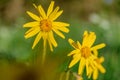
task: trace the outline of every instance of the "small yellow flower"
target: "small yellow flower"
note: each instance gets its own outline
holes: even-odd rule
[[[68,40],[71,45],[76,49],[72,51],[67,55],[69,56],[73,56],[73,60],[70,62],[69,67],[70,68],[76,64],[76,63],[80,61],[79,65],[78,74],[82,76],[83,71],[86,66],[86,70],[87,76],[91,73],[91,72],[89,68],[89,66],[91,66],[93,70],[94,69],[96,68],[96,64],[95,59],[97,59],[97,56],[94,55],[97,55],[97,50],[102,48],[106,45],[104,43],[97,45],[93,47],[92,46],[95,41],[96,37],[95,33],[94,32],[90,32],[89,35],[87,31],[85,31],[83,37],[83,39],[82,46],[78,40],[76,44],[72,39],[70,39]]]
[[[96,66],[94,70],[91,68],[90,67],[91,71],[89,75],[87,76],[90,78],[92,74],[93,76],[93,80],[97,80],[99,72],[100,70],[101,73],[105,73],[106,72],[105,68],[100,64],[104,62],[104,57],[102,57],[95,59],[96,64],[95,62],[95,64]]]
[[[25,33],[25,37],[26,39],[34,36],[37,34],[36,38],[35,38],[32,48],[33,50],[36,45],[37,45],[41,38],[43,38],[44,43],[44,47],[46,46],[46,42],[48,41],[50,48],[51,51],[53,51],[53,46],[56,47],[57,47],[57,43],[54,37],[53,32],[54,32],[58,35],[64,39],[65,37],[61,32],[61,31],[64,32],[68,33],[69,31],[70,30],[66,27],[70,25],[67,23],[55,21],[63,12],[63,10],[59,11],[58,12],[59,8],[58,6],[54,9],[53,10],[54,5],[54,1],[51,1],[51,2],[48,8],[47,13],[45,13],[45,12],[41,5],[37,6],[34,4],[33,4],[36,9],[38,10],[39,14],[39,16],[36,15],[31,12],[27,11],[27,13],[31,18],[35,20],[36,21],[30,22],[29,22],[23,25],[23,27],[27,28],[31,28]]]

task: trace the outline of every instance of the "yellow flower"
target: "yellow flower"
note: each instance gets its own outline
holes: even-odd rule
[[[97,45],[93,47],[92,46],[95,41],[96,37],[95,33],[93,32],[87,33],[89,32],[85,31],[83,37],[83,39],[82,46],[78,40],[76,44],[72,39],[70,39],[68,40],[71,45],[73,46],[75,50],[71,51],[68,55],[69,56],[73,56],[73,58],[69,65],[69,69],[70,68],[76,64],[76,63],[80,61],[79,65],[78,74],[82,76],[83,71],[86,66],[86,70],[87,76],[91,73],[91,72],[89,68],[89,66],[93,68],[91,69],[95,69],[96,68],[96,64],[95,59],[97,59],[97,56],[96,57],[95,54],[97,55],[97,51],[99,49],[104,47],[106,45],[104,43]]]
[[[93,80],[97,80],[99,72],[100,70],[101,73],[105,73],[106,72],[105,68],[100,64],[104,62],[104,57],[102,57],[95,59],[96,64],[95,62],[95,64],[96,66],[94,70],[91,68],[90,67],[91,71],[89,75],[87,76],[90,78],[92,74],[93,76]]]
[[[37,45],[41,38],[43,38],[44,44],[44,48],[46,45],[46,43],[47,41],[50,47],[50,50],[53,51],[53,46],[56,47],[57,47],[57,43],[54,37],[53,31],[54,32],[58,35],[64,39],[65,37],[61,32],[61,31],[64,32],[68,33],[69,31],[70,30],[66,27],[70,25],[69,24],[62,22],[54,21],[62,14],[63,10],[59,11],[59,7],[58,6],[54,9],[53,10],[54,5],[54,1],[51,1],[51,2],[48,8],[47,13],[45,13],[45,12],[41,5],[37,6],[34,4],[33,4],[36,9],[38,10],[39,14],[39,16],[36,15],[31,12],[27,11],[27,13],[31,18],[35,20],[36,21],[30,22],[29,22],[23,25],[23,27],[27,28],[31,28],[25,33],[25,37],[26,39],[34,36],[37,34],[36,38],[35,38],[32,48],[33,50],[36,45]]]

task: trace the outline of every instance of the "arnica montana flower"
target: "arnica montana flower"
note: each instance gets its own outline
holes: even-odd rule
[[[31,28],[25,33],[25,37],[26,39],[34,36],[37,34],[36,38],[35,38],[32,48],[33,50],[36,45],[37,45],[41,38],[43,38],[44,44],[44,48],[46,45],[46,43],[47,41],[50,47],[50,50],[53,51],[53,46],[56,47],[57,47],[57,43],[54,37],[53,32],[54,32],[58,35],[64,39],[65,37],[61,32],[61,31],[64,32],[68,33],[69,31],[70,30],[66,27],[70,25],[67,23],[55,21],[63,12],[63,10],[59,11],[59,7],[58,6],[54,9],[53,10],[54,5],[54,1],[51,1],[51,2],[48,8],[47,13],[45,13],[45,12],[41,5],[37,6],[34,4],[33,4],[36,9],[38,10],[39,14],[39,16],[36,15],[31,12],[27,11],[27,13],[31,18],[35,20],[36,21],[30,22],[29,22],[23,25],[23,27],[27,28]]]
[[[83,36],[83,40],[82,45],[78,40],[76,43],[71,39],[69,39],[69,43],[73,46],[75,50],[71,51],[68,55],[69,56],[73,56],[73,58],[69,65],[69,68],[73,67],[74,65],[80,61],[78,70],[78,74],[82,76],[84,69],[86,66],[86,70],[87,76],[91,74],[91,69],[89,68],[95,69],[97,65],[98,66],[100,66],[96,63],[95,59],[96,61],[97,57],[98,56],[93,55],[96,54],[97,55],[97,50],[102,48],[106,45],[103,43],[102,43],[93,47],[92,46],[95,41],[96,37],[95,33],[93,32],[87,33],[89,32],[85,31]]]
[[[105,73],[106,72],[105,68],[100,64],[104,62],[104,57],[102,57],[95,59],[96,64],[95,62],[95,64],[96,66],[94,70],[90,67],[89,68],[91,72],[90,73],[88,76],[90,78],[92,74],[93,76],[93,80],[97,80],[99,72],[100,70],[101,73]]]

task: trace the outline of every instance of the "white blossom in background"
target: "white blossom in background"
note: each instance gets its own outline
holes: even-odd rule
[[[90,15],[89,18],[90,21],[95,24],[98,24],[101,20],[100,16],[94,13]]]
[[[8,49],[8,44],[10,43],[11,37],[11,30],[9,30],[9,28],[2,26],[4,27],[0,27],[0,50],[4,50]]]
[[[110,22],[106,19],[102,17],[95,13],[91,14],[89,18],[90,22],[92,22],[94,24],[98,24],[99,26],[100,27],[105,30],[109,30],[110,28]]]

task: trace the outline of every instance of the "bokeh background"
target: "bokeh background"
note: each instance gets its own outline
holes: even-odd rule
[[[106,69],[107,73],[103,74],[100,73],[98,80],[120,80],[120,27],[120,0],[55,0],[55,5],[59,5],[62,10],[64,10],[64,13],[57,20],[63,21],[69,23],[70,23],[70,28],[69,26],[70,31],[67,35],[65,32],[66,39],[62,40],[59,36],[55,35],[56,40],[58,43],[58,47],[54,49],[54,52],[50,52],[49,47],[47,49],[47,54],[44,68],[40,66],[41,62],[41,59],[43,47],[42,44],[42,39],[33,51],[31,48],[35,37],[26,40],[24,37],[24,34],[27,29],[25,29],[21,26],[25,23],[33,20],[26,14],[26,10],[32,11],[33,12],[37,14],[37,12],[33,6],[32,4],[34,3],[37,5],[42,4],[45,10],[47,10],[51,0],[0,0],[0,80],[59,80],[61,74],[64,77],[61,80],[66,80],[66,75],[67,75],[66,71],[68,70],[67,66],[72,58],[67,56],[68,53],[73,49],[68,42],[68,38],[71,38],[76,41],[78,40],[82,43],[82,36],[84,31],[86,30],[95,32],[97,36],[96,43],[95,41],[94,45],[101,43],[106,43],[106,47],[100,50],[99,51],[99,56],[103,56],[105,57],[105,61],[103,65]],[[71,71],[76,72],[77,72],[78,64],[72,68]],[[75,77],[70,74],[70,76],[69,80],[76,80]],[[84,75],[84,80],[89,80],[85,77]]]

